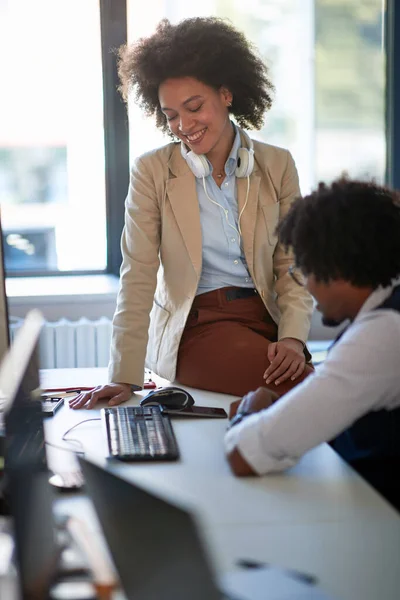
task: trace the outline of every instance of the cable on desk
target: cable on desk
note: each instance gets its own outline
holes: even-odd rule
[[[54,447],[58,449],[72,452],[78,454],[85,455],[84,447],[81,441],[77,439],[72,438],[66,439],[67,434],[77,427],[87,422],[94,421],[100,421],[100,418],[89,418],[91,419],[86,419],[77,423],[64,432],[61,439],[67,443],[74,442],[81,446],[82,450],[75,450],[71,448],[64,448],[51,443],[46,441],[45,443],[50,446]]]
[[[100,421],[101,419],[99,416],[98,418],[94,418],[86,419],[77,423],[71,427],[63,434],[62,439],[63,441],[67,441],[66,438],[67,434],[75,428],[87,422],[92,421]]]

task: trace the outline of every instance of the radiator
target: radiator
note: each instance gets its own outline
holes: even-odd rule
[[[66,368],[89,367],[104,367],[108,366],[111,337],[112,323],[106,316],[94,321],[82,317],[77,321],[71,321],[64,319],[54,322],[45,322],[41,332],[39,344],[40,368]],[[10,318],[10,336],[12,340],[16,332],[23,323],[22,319]]]

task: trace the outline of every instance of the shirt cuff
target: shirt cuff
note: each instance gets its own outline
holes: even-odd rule
[[[236,448],[249,465],[259,476],[270,472],[278,472],[291,467],[299,460],[287,457],[277,458],[270,456],[263,446],[262,439],[262,431],[263,411],[246,418],[240,423],[231,429],[228,430],[225,436],[225,450],[228,455]]]
[[[282,316],[278,324],[278,339],[281,339],[287,337],[293,338],[306,343],[309,335],[311,318],[304,317],[303,321],[293,323],[293,319],[290,319],[287,317]]]

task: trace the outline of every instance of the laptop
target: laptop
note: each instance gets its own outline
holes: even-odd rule
[[[184,510],[172,505],[85,459],[78,457],[89,494],[93,502],[123,588],[128,599],[140,600],[220,600],[221,596],[214,582],[209,562],[201,544],[191,515]]]
[[[187,511],[153,494],[113,473],[108,466],[104,468],[79,456],[79,461],[85,478],[87,489],[95,508],[124,591],[129,600],[328,600],[327,596],[315,587],[288,575],[285,571],[277,568],[252,569],[226,574],[218,585],[211,565],[200,538],[193,516]]]

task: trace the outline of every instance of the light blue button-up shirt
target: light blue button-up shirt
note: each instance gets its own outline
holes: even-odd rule
[[[254,284],[248,270],[238,230],[238,214],[237,191],[235,172],[237,165],[237,156],[241,143],[239,132],[236,127],[236,134],[230,154],[225,164],[225,178],[220,188],[215,182],[211,174],[204,179],[208,196],[224,208],[211,203],[205,192],[202,178],[196,178],[196,189],[199,203],[202,234],[202,271],[197,291],[200,294],[224,287],[230,286],[254,288]]]

